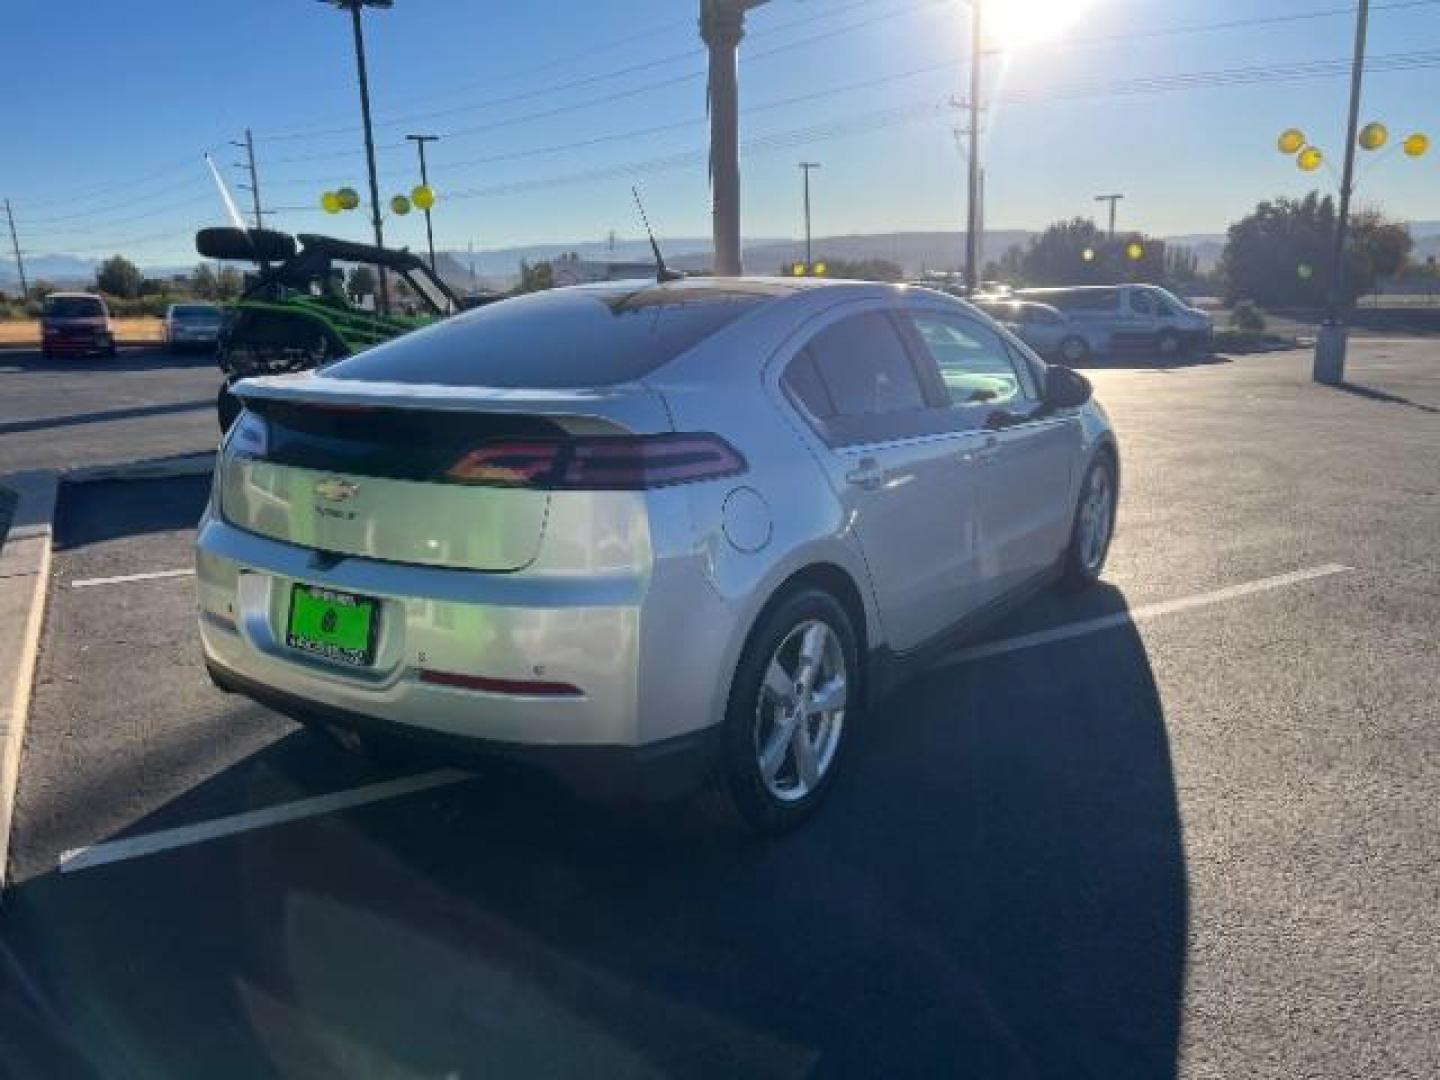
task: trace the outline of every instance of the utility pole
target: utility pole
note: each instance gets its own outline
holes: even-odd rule
[[[406,139],[415,143],[418,149],[422,185],[428,188],[429,184],[425,150],[425,143],[438,141],[439,136],[431,135],[412,135],[406,135]],[[425,216],[428,248],[432,273],[437,273],[431,214],[431,207],[426,207],[423,211]]]
[[[8,197],[5,201],[5,206],[21,289],[22,300],[28,295],[28,284],[26,278],[22,253],[18,241],[12,208]]]
[[[246,151],[247,159],[246,163],[237,166],[248,170],[250,183],[237,185],[251,191],[256,230],[263,228],[263,212],[261,208],[261,198],[252,131],[248,127],[245,131],[243,141],[231,141],[231,145]]]
[[[805,247],[805,258],[807,273],[813,260],[812,249],[810,178],[811,171],[822,167],[819,163],[801,161],[798,166],[803,172]]]
[[[393,6],[393,0],[321,0],[350,11],[359,86],[375,244],[379,247],[384,247],[383,230],[371,118],[367,68],[361,12],[364,7],[388,8]],[[378,275],[380,310],[383,314],[389,310],[388,274],[382,265]]]
[[[968,167],[968,185],[966,251],[966,295],[976,292],[977,277],[980,182],[979,139],[982,43],[982,12],[983,0],[970,0],[971,16],[970,85],[968,106],[970,115]]]
[[[736,276],[742,273],[739,151],[738,46],[743,36],[745,12],[768,0],[700,0],[700,34],[709,51],[710,165],[713,202],[713,236],[716,274],[724,276]]]
[[[1108,240],[1113,241],[1115,236],[1116,224],[1116,203],[1126,197],[1122,194],[1095,195],[1095,202],[1109,202]]]
[[[1359,110],[1362,92],[1369,9],[1369,0],[1359,0],[1357,11],[1346,142],[1328,297],[1326,322],[1318,332],[1312,374],[1316,381],[1333,385],[1343,381],[1347,347],[1347,329],[1339,320],[1345,292],[1345,245],[1347,237],[1349,206],[1352,193]]]
[[[467,246],[469,269],[469,276],[472,295],[478,292],[477,281],[474,259],[474,248],[473,241],[468,241]]]

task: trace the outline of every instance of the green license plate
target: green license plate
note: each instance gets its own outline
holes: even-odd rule
[[[372,665],[378,621],[376,600],[314,586],[295,584],[292,589],[286,641],[290,647],[325,659],[358,667]]]

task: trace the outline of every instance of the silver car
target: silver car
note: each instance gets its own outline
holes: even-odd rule
[[[1071,321],[1059,310],[1047,304],[1013,299],[975,300],[975,305],[1004,326],[1042,357],[1054,358],[1068,365],[1083,363],[1091,356],[1102,353],[1109,340],[1107,335],[1098,332],[1092,327]]]
[[[164,319],[164,333],[166,343],[170,351],[177,352],[185,349],[214,350],[217,346],[223,319],[223,311],[218,305],[203,303],[170,304]]]
[[[1059,353],[1066,364],[1080,364],[1096,353],[1112,356],[1124,351],[1150,353],[1164,360],[1174,360],[1191,351],[1208,350],[1213,342],[1213,321],[1210,314],[1190,306],[1164,288],[1144,284],[1025,289],[1016,295],[1019,299],[1046,304],[1058,309],[1076,332]],[[1083,338],[1083,352],[1074,342]]]
[[[960,636],[1050,581],[1090,582],[1102,572],[1114,519],[1119,467],[1115,438],[1084,377],[1042,361],[969,304],[925,289],[808,279],[697,279],[584,286],[533,294],[470,312],[307,374],[247,380],[234,387],[246,408],[226,436],[196,546],[201,640],[213,681],[301,720],[354,737],[408,735],[465,755],[476,750],[520,755],[607,791],[680,792],[708,775],[742,824],[765,832],[798,822],[829,790],[868,704]]]

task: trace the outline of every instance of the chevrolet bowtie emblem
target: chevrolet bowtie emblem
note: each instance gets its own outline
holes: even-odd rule
[[[328,478],[317,483],[314,489],[316,496],[330,502],[341,502],[352,498],[359,490],[356,484],[336,478]]]

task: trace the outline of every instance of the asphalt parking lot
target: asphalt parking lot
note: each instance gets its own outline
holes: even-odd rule
[[[23,765],[3,923],[0,1053],[22,1077],[501,1076],[1431,1077],[1440,1072],[1440,388],[1440,343],[1380,339],[1355,346],[1347,388],[1311,385],[1305,353],[1091,373],[1123,439],[1124,471],[1119,531],[1104,584],[1080,596],[1047,595],[874,711],[855,765],[814,822],[782,840],[755,844],[718,829],[698,808],[594,808],[527,774],[491,767],[460,775],[433,763],[371,764],[207,684],[195,647],[188,545],[208,484],[202,479],[73,485],[62,492],[51,597]],[[179,409],[215,377],[199,365],[143,392],[176,406],[137,457],[194,450],[210,412]]]
[[[213,406],[221,377],[212,356],[197,353],[174,355],[159,347],[124,347],[117,357],[42,357],[38,350],[0,349],[0,474],[31,469],[109,465],[178,455],[213,449],[218,437]]]

